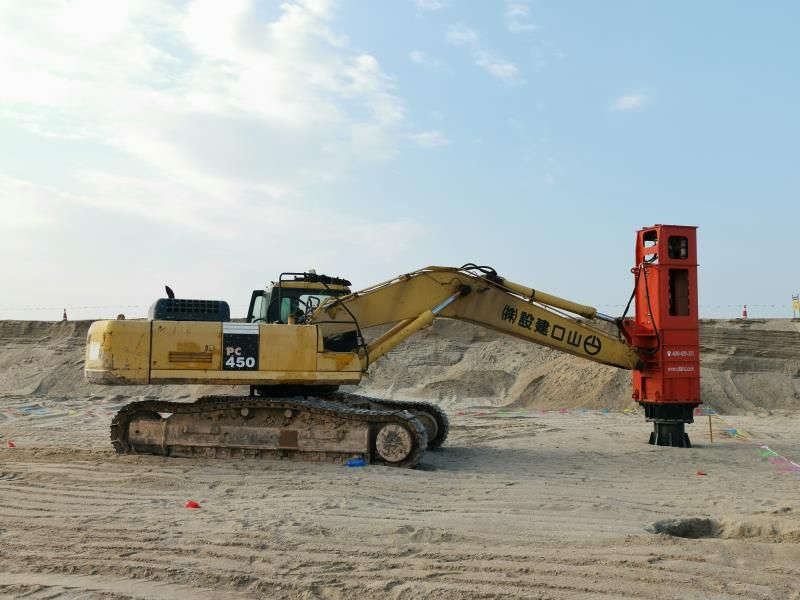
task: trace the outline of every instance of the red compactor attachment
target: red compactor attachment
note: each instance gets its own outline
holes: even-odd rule
[[[643,350],[643,367],[633,371],[633,398],[644,407],[647,420],[655,423],[650,438],[650,444],[666,446],[691,447],[690,441],[684,429],[685,424],[693,422],[694,410],[700,403],[699,333],[698,308],[696,226],[657,225],[638,230],[636,241],[636,265],[632,270],[635,281],[634,298],[636,315],[622,322],[622,330],[629,343]]]

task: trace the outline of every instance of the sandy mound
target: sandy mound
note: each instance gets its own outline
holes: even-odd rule
[[[534,409],[585,408],[620,410],[635,406],[630,397],[630,373],[586,361],[465,323],[449,320],[437,320],[432,327],[412,338],[372,366],[359,391],[380,397],[433,399],[449,409],[481,405],[505,405]],[[704,402],[721,413],[738,414],[768,410],[794,410],[800,407],[800,323],[788,320],[706,321],[701,322],[702,392]],[[143,386],[117,387],[86,384],[82,375],[84,343],[90,321],[49,322],[0,321],[0,396],[99,396],[191,398],[210,393],[240,393],[223,386]]]
[[[86,396],[153,396],[172,399],[193,398],[212,393],[235,393],[227,386],[105,386],[90,384],[84,380],[83,369],[85,342],[91,320],[81,321],[52,322],[30,321],[0,321],[0,396],[50,396],[63,397]],[[239,390],[245,390],[244,386],[234,386]]]
[[[578,407],[617,410],[636,406],[631,400],[630,373],[570,356],[458,321],[437,320],[432,327],[412,338],[374,365],[362,385],[365,392],[378,396],[433,398],[448,407],[462,407],[466,405],[509,405],[522,408],[551,409]],[[721,413],[739,414],[764,410],[795,410],[800,407],[800,322],[785,320],[723,321],[707,320],[701,321],[701,385],[703,401]]]

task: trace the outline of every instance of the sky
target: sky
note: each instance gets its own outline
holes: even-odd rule
[[[631,290],[635,230],[658,222],[698,226],[700,312],[703,317],[737,317],[746,303],[751,317],[791,316],[791,295],[800,292],[798,186],[800,3],[592,1],[588,2],[416,0],[375,1],[291,0],[281,2],[196,0],[179,2],[80,0],[64,2],[0,0],[0,318],[54,320],[65,307],[70,318],[142,316],[168,283],[180,297],[227,299],[235,316],[244,316],[251,293],[286,271],[315,270],[349,278],[357,289],[427,265],[489,264],[506,278],[620,315]]]

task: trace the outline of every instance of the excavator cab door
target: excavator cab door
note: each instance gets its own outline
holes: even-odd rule
[[[254,323],[268,323],[268,310],[270,302],[270,294],[263,290],[254,290],[252,293],[247,316],[247,322]]]

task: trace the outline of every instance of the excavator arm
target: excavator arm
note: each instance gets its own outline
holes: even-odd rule
[[[413,334],[428,325],[437,317],[460,319],[596,362],[627,369],[641,368],[643,361],[639,350],[623,339],[618,339],[592,326],[590,320],[599,319],[614,322],[612,318],[598,312],[595,308],[576,303],[500,278],[493,269],[469,264],[459,268],[432,266],[408,273],[358,292],[323,303],[310,317],[310,322],[317,324],[324,338],[355,328],[360,336],[362,330],[370,327],[394,323],[388,331],[368,344],[363,344],[359,352],[364,370],[373,362]],[[571,317],[567,312],[584,318]]]

